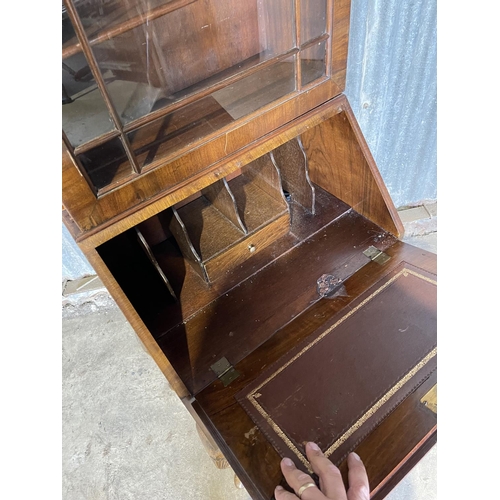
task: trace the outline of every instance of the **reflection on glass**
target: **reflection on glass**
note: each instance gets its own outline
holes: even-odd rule
[[[231,122],[231,117],[211,95],[154,121],[128,134],[128,138],[141,168],[150,165],[154,160],[196,140]]]
[[[256,72],[249,76],[212,94],[222,106],[223,106],[233,119],[238,119],[282,97],[295,90],[295,58],[292,56]]]
[[[109,114],[105,103],[93,77],[84,55],[81,52],[64,60],[62,66],[62,122],[63,128],[71,144],[75,147],[114,129],[114,125]],[[73,28],[68,19],[63,16],[63,41],[72,39],[75,35]]]
[[[74,0],[74,5],[88,38],[92,43],[97,37],[108,38],[115,32],[121,32],[128,29],[132,26],[146,22],[146,15],[152,16],[157,15],[161,15],[162,11],[158,11],[163,7],[167,8],[173,1],[159,0]]]
[[[326,66],[325,62],[326,52],[326,41],[323,41],[312,46],[306,49],[301,50],[301,71],[302,79],[301,77],[302,87],[321,77],[325,76],[326,72]]]
[[[297,41],[295,37],[295,1],[289,0],[74,0],[74,4],[103,78],[107,93],[123,125],[127,125],[127,137],[141,167],[159,164],[159,160],[182,149],[296,90],[296,59]],[[103,98],[63,8],[63,128],[74,148],[116,129]],[[95,187],[101,189],[128,178],[133,172],[117,130],[104,145],[88,150],[90,144],[80,149],[79,159]],[[301,44],[324,33],[326,28],[326,0],[301,0]],[[325,42],[306,48],[301,55],[302,86],[325,74]],[[130,124],[176,102],[176,108],[165,110],[167,114],[148,123],[146,119]]]
[[[301,0],[300,8],[301,12],[301,43],[303,44],[325,33],[326,31],[326,14],[327,0]]]
[[[91,46],[102,73],[109,79],[108,91],[124,123],[131,121],[193,93],[202,92],[212,85],[250,69],[258,63],[287,52],[294,47],[293,0],[264,0],[245,2],[238,0],[203,0],[203,6],[201,1],[188,2],[175,10],[137,25],[128,23],[121,31],[113,29],[113,35]],[[143,3],[129,0],[126,4],[130,10],[132,5]],[[98,23],[101,32],[106,22],[101,18]],[[157,7],[167,6],[172,2],[164,2],[159,6],[157,1]],[[97,9],[95,15],[99,17]]]
[[[108,186],[123,179],[132,173],[132,169],[120,139],[115,138],[103,144],[77,156],[81,164],[88,174],[93,185],[98,189]]]
[[[295,90],[295,68],[294,57],[291,57],[258,71],[231,85],[208,96],[150,123],[133,132],[129,133],[128,138],[141,167],[145,167],[151,164],[156,160],[211,133],[232,122],[286,95]]]

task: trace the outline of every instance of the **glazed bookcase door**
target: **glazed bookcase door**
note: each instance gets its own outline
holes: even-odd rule
[[[339,8],[334,8],[334,0],[110,0],[65,0],[63,6],[62,85],[63,148],[67,169],[78,171],[79,177],[63,176],[63,184],[70,183],[79,200],[77,209],[73,198],[64,200],[65,206],[81,230],[88,230],[164,189],[172,188],[224,157],[340,93],[345,75],[346,38],[349,11],[348,2],[338,1]],[[148,175],[194,150],[201,151],[188,167],[175,165],[163,174]],[[101,199],[128,186],[118,203],[114,199],[115,210],[95,210]],[[94,218],[84,220],[90,211]],[[232,139],[227,133],[237,131]],[[202,149],[209,146],[208,154]]]

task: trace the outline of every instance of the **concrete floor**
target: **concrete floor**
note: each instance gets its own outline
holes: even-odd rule
[[[62,341],[63,353],[63,442],[62,459],[63,499],[68,500],[156,500],[179,499],[202,500],[246,500],[250,498],[246,491],[235,489],[232,470],[217,470],[203,448],[195,430],[194,422],[136,336],[133,330],[106,291],[101,289],[87,294],[73,295],[63,301]],[[432,500],[437,497],[436,460],[437,454],[435,446],[387,498],[391,500]],[[422,236],[409,236],[405,241],[436,252],[437,232]]]

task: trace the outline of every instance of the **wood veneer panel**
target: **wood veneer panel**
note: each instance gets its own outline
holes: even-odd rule
[[[246,227],[249,233],[253,232],[278,216],[288,211],[288,206],[284,198],[281,185],[280,175],[269,155],[264,155],[245,167],[241,175],[229,181],[230,188],[234,195],[240,216]]]
[[[211,204],[229,220],[246,234],[247,230],[242,221],[239,215],[236,203],[234,196],[229,187],[226,178],[225,178],[220,181],[209,186],[202,191],[202,194],[209,200]]]
[[[250,235],[226,251],[222,252],[206,263],[207,274],[212,282],[218,279],[224,279],[226,274],[246,260],[253,257],[273,242],[287,234],[290,228],[290,218],[288,212],[285,213],[269,223],[261,229]]]
[[[270,153],[276,164],[279,167],[283,181],[283,189],[289,192],[294,199],[313,214],[315,213],[314,207],[315,203],[314,188],[311,183],[309,176],[307,157],[301,143],[300,138],[288,142],[277,148]]]
[[[203,191],[206,194],[177,209],[179,218],[183,231],[176,231],[176,239],[186,257],[196,261],[195,268],[212,283],[223,277],[234,268],[288,232],[290,225],[289,208],[283,195],[279,173],[268,155],[264,155],[244,168],[241,175],[231,180],[231,188],[224,180],[210,186]],[[189,245],[182,244],[185,240],[189,241]]]
[[[185,226],[190,239],[197,253],[200,257],[202,262],[206,262],[217,254],[223,251],[244,237],[244,232],[231,222],[224,216],[203,196],[183,207],[178,210],[179,215]]]
[[[320,126],[309,129],[300,135],[308,160],[311,180],[351,206],[355,210],[388,231],[397,236],[402,235],[404,230],[391,199],[350,107],[346,101],[344,111],[327,120]]]
[[[332,48],[331,53],[331,78],[343,92],[345,88],[348,48],[350,20],[351,0],[335,0],[333,4]]]
[[[76,166],[63,154],[63,204],[83,233],[90,235],[100,233],[92,244],[96,245],[108,238],[140,222],[202,189],[216,180],[225,176],[264,153],[253,141],[260,140],[269,133],[271,137],[265,138],[275,140],[282,126],[338,94],[338,87],[332,82],[327,80],[304,93],[288,97],[276,104],[272,104],[206,137],[201,141],[187,145],[177,151],[174,157],[165,158],[163,164],[155,169],[142,175],[132,182],[106,194],[100,198],[96,198],[85,179],[81,176]],[[108,225],[116,223],[130,216],[126,223],[119,223],[108,232],[102,232]],[[229,157],[235,152],[238,159]],[[267,152],[274,147],[270,142]],[[312,120],[317,122],[319,115]],[[298,134],[294,132],[290,138]],[[287,140],[283,135],[283,143]],[[155,206],[147,207],[156,202]],[[89,232],[95,228],[95,232]]]
[[[331,299],[322,299],[279,331],[234,367],[242,374],[226,388],[220,381],[215,381],[197,395],[194,407],[200,414],[218,444],[254,499],[270,500],[277,484],[285,485],[279,466],[281,457],[233,397],[243,389],[267,367],[276,361],[298,343],[306,338],[324,323],[326,319],[338,312],[387,273],[396,268],[402,260],[435,273],[437,256],[398,241],[384,251],[393,258],[383,265],[371,261],[345,282],[346,295]],[[367,465],[372,490],[390,488],[391,478],[407,471],[415,461],[413,457],[421,457],[426,450],[435,430],[435,415],[420,403],[420,399],[432,385],[432,377],[402,403],[371,433],[355,448]],[[345,471],[345,464],[340,464],[341,470]]]

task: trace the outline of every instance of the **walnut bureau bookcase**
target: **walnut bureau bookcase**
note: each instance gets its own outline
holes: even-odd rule
[[[204,444],[218,465],[229,464],[254,499],[269,500],[277,483],[284,484],[278,463],[287,455],[308,471],[303,442],[316,441],[346,477],[346,455],[355,449],[367,465],[373,498],[383,498],[436,441],[436,257],[400,241],[404,229],[343,91],[345,84],[350,13],[350,0],[65,0],[63,6],[62,83],[63,97],[62,182],[64,222],[147,349],[193,417]]]

